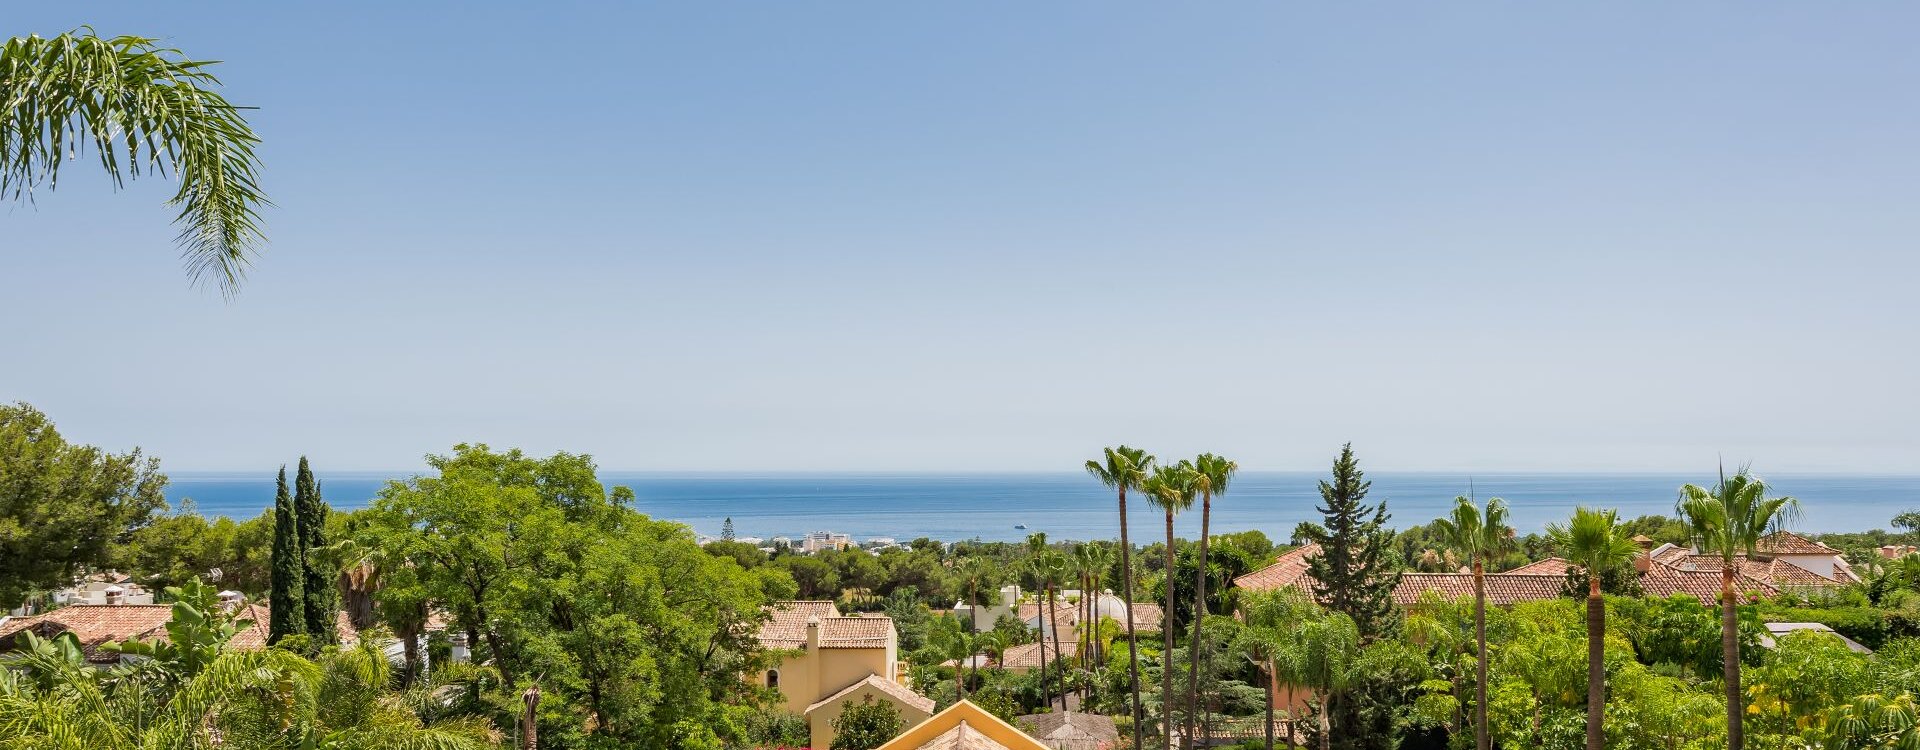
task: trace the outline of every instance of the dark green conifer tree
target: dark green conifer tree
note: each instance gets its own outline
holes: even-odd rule
[[[1306,540],[1321,545],[1321,554],[1311,558],[1310,568],[1315,596],[1330,609],[1348,615],[1355,623],[1363,640],[1372,640],[1392,628],[1394,611],[1391,595],[1399,577],[1387,559],[1394,532],[1384,526],[1388,515],[1385,501],[1376,506],[1363,502],[1370,487],[1348,443],[1334,464],[1331,480],[1318,483],[1324,503],[1316,508],[1324,517],[1324,526],[1302,525],[1301,534]]]
[[[721,539],[725,541],[733,541],[735,538],[735,533],[733,521],[729,516],[724,519],[721,534]]]
[[[306,633],[317,643],[333,643],[337,634],[335,626],[337,599],[335,576],[318,551],[326,545],[324,528],[328,509],[321,497],[320,488],[309,467],[308,459],[303,456],[299,461],[295,489],[295,504],[298,516],[303,578],[303,613]]]
[[[282,465],[278,477],[274,516],[274,530],[271,555],[269,611],[269,642],[277,642],[285,636],[304,634],[306,630],[303,593],[304,569],[298,514],[294,501],[288,491],[285,469]]]

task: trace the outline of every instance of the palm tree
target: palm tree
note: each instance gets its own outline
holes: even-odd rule
[[[1184,746],[1191,747],[1195,710],[1198,705],[1198,681],[1203,643],[1201,627],[1207,610],[1205,597],[1209,565],[1208,549],[1211,499],[1216,494],[1225,494],[1238,467],[1236,462],[1209,453],[1198,456],[1194,461],[1194,484],[1202,499],[1202,516],[1193,621],[1191,625],[1189,647],[1191,663],[1188,678],[1188,707]]]
[[[1120,530],[1121,584],[1123,602],[1126,608],[1125,623],[1129,654],[1129,677],[1134,750],[1142,750],[1144,717],[1142,708],[1138,648],[1133,611],[1133,567],[1130,556],[1131,546],[1128,532],[1127,493],[1129,489],[1141,490],[1155,463],[1155,458],[1142,450],[1123,446],[1104,448],[1103,460],[1088,460],[1085,465],[1086,471],[1107,487],[1117,491]]]
[[[1458,497],[1449,518],[1436,519],[1433,525],[1435,533],[1449,545],[1471,560],[1475,598],[1475,636],[1477,655],[1475,694],[1475,736],[1477,750],[1489,750],[1491,746],[1486,714],[1488,657],[1485,635],[1485,562],[1512,547],[1514,531],[1507,523],[1507,506],[1501,498],[1489,499],[1484,511],[1466,497]]]
[[[1054,584],[1064,572],[1066,565],[1064,558],[1052,550],[1043,550],[1028,559],[1028,568],[1040,593],[1038,615],[1041,628],[1041,637],[1039,641],[1040,669],[1039,683],[1043,699],[1050,708],[1052,703],[1047,666],[1047,633],[1051,633],[1053,652],[1056,663],[1060,657],[1056,617],[1051,616],[1057,609],[1054,599]],[[1061,698],[1063,711],[1065,706],[1065,695]]]
[[[1600,584],[1603,573],[1630,562],[1639,551],[1639,547],[1617,523],[1617,512],[1611,509],[1602,511],[1577,506],[1568,526],[1550,525],[1547,532],[1570,561],[1585,568],[1588,580],[1587,615],[1588,645],[1588,700],[1586,750],[1604,750],[1604,711],[1606,696],[1604,659],[1605,607]]]
[[[1166,743],[1171,745],[1173,728],[1171,719],[1173,706],[1172,689],[1175,626],[1172,620],[1175,602],[1175,548],[1174,519],[1176,514],[1190,508],[1195,498],[1195,472],[1190,462],[1182,461],[1176,465],[1158,467],[1142,486],[1152,505],[1163,510],[1165,515],[1165,572],[1163,580],[1165,589],[1167,622],[1163,623],[1164,647],[1162,658],[1163,688],[1161,697],[1163,732]]]
[[[1096,670],[1104,661],[1097,639],[1098,626],[1102,617],[1099,610],[1101,591],[1101,583],[1114,561],[1113,549],[1102,544],[1089,543],[1076,548],[1076,564],[1081,570],[1083,578],[1082,600],[1085,613],[1081,621],[1084,626],[1082,635],[1083,660],[1091,670]]]
[[[144,172],[163,176],[172,171],[179,184],[169,203],[178,207],[179,243],[190,276],[197,282],[211,278],[226,295],[236,292],[248,262],[264,242],[257,211],[268,203],[256,180],[260,161],[253,151],[259,140],[237,108],[212,89],[221,83],[208,69],[212,62],[189,60],[179,50],[160,47],[158,39],[130,36],[103,39],[86,28],[50,37],[13,37],[0,50],[0,194],[11,201],[29,197],[40,184],[54,190],[62,163],[90,146],[116,187]]]
[[[1330,718],[1339,699],[1351,687],[1355,662],[1360,647],[1358,628],[1350,618],[1340,613],[1328,613],[1297,623],[1280,651],[1277,665],[1283,678],[1290,684],[1308,688],[1320,703],[1318,714],[1320,749],[1327,750],[1330,746]]]
[[[1286,651],[1290,632],[1301,622],[1313,616],[1314,604],[1296,589],[1289,588],[1275,591],[1248,592],[1241,607],[1246,624],[1234,645],[1235,649],[1265,674],[1265,725],[1266,747],[1271,750],[1275,743],[1275,713],[1276,683],[1280,676],[1278,664]]]
[[[1738,558],[1754,553],[1760,539],[1797,515],[1798,502],[1792,497],[1767,497],[1771,490],[1768,484],[1743,467],[1730,478],[1722,472],[1718,483],[1711,490],[1688,484],[1680,489],[1676,510],[1687,523],[1693,543],[1703,553],[1716,553],[1721,557],[1722,589],[1721,593],[1723,665],[1728,724],[1728,748],[1738,750],[1744,747],[1743,712],[1740,679],[1736,579]]]

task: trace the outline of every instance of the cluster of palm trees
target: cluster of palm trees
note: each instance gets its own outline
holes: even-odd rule
[[[1692,542],[1700,551],[1721,556],[1722,653],[1726,693],[1729,747],[1737,749],[1744,745],[1737,606],[1740,600],[1736,585],[1739,558],[1756,552],[1761,538],[1778,529],[1796,513],[1797,503],[1792,497],[1773,497],[1767,484],[1744,468],[1731,477],[1723,475],[1711,489],[1689,484],[1682,486],[1676,510],[1688,526]],[[1588,696],[1586,738],[1587,750],[1601,750],[1604,746],[1605,669],[1604,662],[1605,610],[1601,587],[1602,573],[1631,563],[1641,550],[1619,522],[1617,511],[1577,507],[1568,523],[1548,525],[1548,535],[1571,564],[1587,572]],[[1477,749],[1491,748],[1486,715],[1488,652],[1485,636],[1485,564],[1513,548],[1514,530],[1508,523],[1506,502],[1494,497],[1483,508],[1468,498],[1460,497],[1448,517],[1436,520],[1434,526],[1449,547],[1471,563],[1474,586],[1476,666],[1474,725]]]
[[[1762,537],[1777,530],[1796,513],[1797,503],[1792,497],[1775,497],[1765,481],[1743,468],[1730,477],[1723,472],[1713,487],[1683,485],[1676,508],[1698,550],[1721,556],[1722,586],[1720,598],[1729,748],[1744,747],[1736,585],[1739,558],[1755,553]],[[1104,449],[1102,458],[1086,462],[1086,471],[1116,492],[1120,522],[1120,558],[1123,573],[1132,571],[1127,505],[1129,491],[1141,493],[1166,516],[1167,613],[1174,612],[1174,516],[1200,501],[1202,510],[1200,560],[1189,649],[1191,661],[1182,747],[1190,747],[1201,649],[1200,624],[1205,614],[1206,561],[1212,497],[1226,492],[1238,467],[1235,462],[1210,454],[1165,465],[1140,449],[1123,446]],[[1242,603],[1250,634],[1258,634],[1260,623],[1293,625],[1266,631],[1286,634],[1285,638],[1252,636],[1236,648],[1291,684],[1312,687],[1323,701],[1321,737],[1326,741],[1326,704],[1343,690],[1341,660],[1351,658],[1359,643],[1351,621],[1338,614],[1306,615],[1313,605],[1302,597],[1267,596]],[[1548,534],[1572,565],[1587,571],[1588,698],[1587,749],[1603,749],[1606,679],[1604,659],[1605,605],[1601,589],[1602,573],[1629,565],[1640,550],[1614,511],[1581,506],[1566,523],[1549,525]],[[1473,718],[1476,748],[1490,750],[1491,742],[1486,714],[1488,655],[1485,632],[1486,566],[1513,548],[1515,538],[1506,502],[1495,497],[1483,505],[1461,496],[1448,516],[1433,524],[1448,547],[1471,566],[1474,585],[1475,696]],[[1138,750],[1146,733],[1140,694],[1138,644],[1132,616],[1126,622],[1134,745]],[[1172,742],[1173,673],[1169,662],[1174,648],[1173,622],[1164,627],[1161,736],[1166,747]],[[1134,602],[1131,574],[1122,573],[1122,596],[1130,614]],[[1269,684],[1268,743],[1272,744],[1272,696]],[[1083,591],[1089,590],[1086,565],[1081,568]]]
[[[1143,450],[1122,446],[1105,449],[1101,458],[1086,462],[1086,471],[1117,493],[1121,540],[1122,594],[1128,614],[1125,625],[1129,648],[1131,706],[1136,750],[1141,746],[1145,726],[1140,697],[1138,646],[1133,614],[1131,547],[1126,504],[1128,490],[1144,493],[1151,505],[1162,510],[1165,518],[1165,610],[1168,619],[1163,625],[1164,648],[1162,662],[1161,733],[1166,745],[1172,742],[1173,673],[1175,592],[1175,516],[1200,502],[1202,513],[1193,614],[1190,624],[1189,649],[1190,663],[1181,747],[1191,748],[1198,695],[1198,675],[1204,644],[1200,629],[1207,610],[1205,595],[1212,498],[1226,493],[1239,466],[1236,462],[1210,453],[1194,458],[1164,465]]]

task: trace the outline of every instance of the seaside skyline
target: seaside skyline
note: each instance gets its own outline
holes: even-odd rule
[[[140,446],[172,468],[261,471],[305,454],[327,470],[403,467],[462,442],[594,454],[604,465],[653,470],[1067,470],[1123,441],[1168,456],[1216,451],[1252,469],[1319,470],[1350,440],[1371,470],[1699,471],[1751,462],[1758,471],[1920,472],[1920,351],[1904,345],[1920,316],[1911,196],[1920,192],[1920,102],[1901,95],[1920,74],[1910,39],[1920,8],[1901,6],[1325,6],[1225,4],[1197,8],[1135,3],[628,7],[494,2],[294,6],[245,3],[40,5],[10,9],[14,33],[147,34],[208,60],[261,136],[268,245],[234,302],[186,285],[171,240],[168,181],[144,178],[116,193],[97,169],[76,168],[5,214],[10,308],[21,321],[0,353],[0,396],[44,409],[70,438],[117,451]]]

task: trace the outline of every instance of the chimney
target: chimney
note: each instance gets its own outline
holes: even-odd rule
[[[1645,552],[1634,557],[1634,568],[1639,573],[1644,574],[1650,571],[1652,564],[1651,553]]]
[[[106,605],[123,605],[125,602],[125,590],[117,585],[107,587],[104,591]]]
[[[820,619],[816,616],[808,618],[807,625],[807,648],[810,653],[814,653],[818,651],[820,646]]]
[[[242,604],[244,596],[241,592],[233,590],[226,590],[218,593],[219,602],[222,609],[230,611],[236,608]]]

